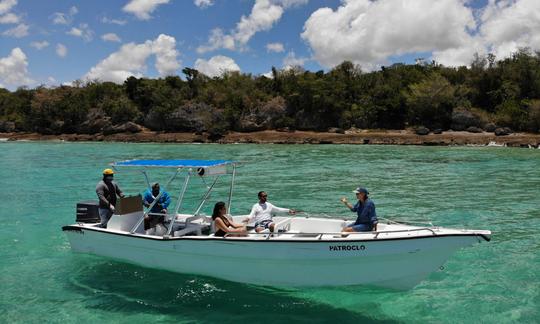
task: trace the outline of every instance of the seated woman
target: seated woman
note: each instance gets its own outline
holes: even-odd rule
[[[216,229],[215,236],[223,237],[227,234],[232,233],[234,234],[228,236],[247,236],[246,226],[238,224],[232,222],[225,216],[227,211],[226,204],[223,202],[219,202],[215,204],[214,209],[212,215],[212,219],[214,222]]]

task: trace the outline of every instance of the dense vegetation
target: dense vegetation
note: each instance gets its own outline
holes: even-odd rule
[[[184,68],[185,80],[177,76],[155,79],[129,77],[122,85],[98,81],[54,88],[38,87],[34,89],[20,88],[13,92],[0,88],[0,131],[28,131],[46,134],[137,131],[137,124],[159,131],[202,132],[219,135],[229,130],[246,131],[282,128],[325,131],[331,128],[347,129],[351,127],[390,129],[423,126],[433,129],[455,129],[507,127],[517,131],[540,132],[540,52],[521,50],[508,59],[496,61],[494,56],[475,57],[470,67],[449,68],[435,63],[410,65],[396,64],[374,72],[364,73],[350,62],[344,62],[326,73],[322,71],[312,72],[297,68],[286,70],[272,69],[273,78],[237,73],[227,73],[220,77],[210,78],[191,68]]]

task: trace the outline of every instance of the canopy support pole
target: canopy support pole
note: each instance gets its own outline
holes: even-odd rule
[[[216,177],[211,185],[208,189],[198,206],[194,214],[194,216],[198,215],[204,204],[210,195],[210,193],[212,190],[214,186],[220,177],[221,176],[216,176]]]
[[[173,175],[168,181],[164,189],[160,191],[158,195],[150,205],[147,210],[143,215],[143,216],[136,224],[131,230],[130,233],[133,234],[143,221],[147,215],[148,215],[155,204],[156,204],[163,194],[165,190],[175,178],[179,172],[181,168],[177,168],[175,173]]]
[[[231,205],[233,192],[234,186],[235,177],[236,173],[236,164],[233,164],[233,169],[231,182],[230,186],[228,202],[227,207],[228,205],[227,214],[231,215]]]
[[[190,169],[187,174],[186,178],[184,182],[182,190],[178,198],[178,201],[173,215],[171,221],[170,226],[167,231],[165,235],[169,237],[171,233],[173,228],[176,217],[180,208],[182,204],[185,193],[190,179],[191,173],[191,169]]]

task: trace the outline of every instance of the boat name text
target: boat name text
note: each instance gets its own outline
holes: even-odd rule
[[[357,246],[359,245],[330,245],[329,248],[330,251],[351,251],[355,250],[356,251],[365,250],[365,246],[363,245]]]

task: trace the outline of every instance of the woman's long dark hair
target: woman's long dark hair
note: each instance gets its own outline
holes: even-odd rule
[[[220,217],[220,210],[225,207],[226,204],[224,202],[220,201],[215,204],[212,215],[212,219],[214,220],[218,217]]]

